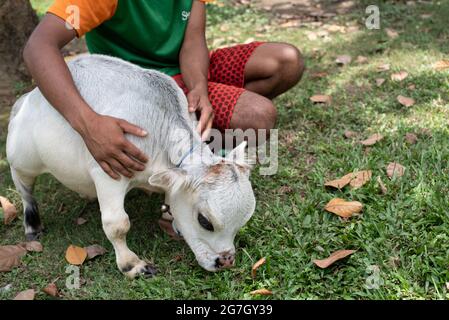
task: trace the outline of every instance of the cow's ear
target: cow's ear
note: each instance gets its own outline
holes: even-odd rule
[[[226,160],[228,160],[237,164],[242,165],[247,165],[245,151],[247,144],[246,140],[245,141],[241,143],[226,156]]]
[[[159,188],[166,192],[170,191],[172,192],[178,189],[186,183],[187,177],[186,172],[181,169],[170,169],[168,170],[159,172],[154,174],[149,178],[148,182],[151,186]]]

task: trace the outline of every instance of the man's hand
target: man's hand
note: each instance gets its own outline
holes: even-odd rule
[[[140,137],[145,137],[148,133],[140,128],[131,124],[124,120],[102,115],[94,114],[89,117],[82,130],[79,131],[92,155],[106,173],[114,179],[119,179],[121,174],[129,178],[133,177],[133,171],[143,171],[148,160],[147,156],[139,149],[126,139],[125,132]]]
[[[208,97],[207,89],[195,88],[189,92],[187,96],[189,109],[189,112],[193,112],[200,111],[200,116],[199,123],[197,129],[200,134],[203,141],[207,139],[211,129],[213,122],[214,116],[213,109]]]

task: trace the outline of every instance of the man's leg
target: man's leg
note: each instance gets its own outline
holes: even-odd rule
[[[256,48],[250,57],[245,67],[245,89],[259,94],[270,99],[272,99],[285,92],[297,84],[301,78],[304,71],[304,62],[300,51],[295,47],[289,44],[281,43],[264,43]]]

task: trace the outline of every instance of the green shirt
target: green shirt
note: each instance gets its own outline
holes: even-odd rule
[[[118,0],[117,8],[112,18],[106,21],[86,34],[87,47],[91,53],[108,55],[120,58],[145,68],[155,69],[172,76],[180,73],[179,56],[192,6],[192,0]]]

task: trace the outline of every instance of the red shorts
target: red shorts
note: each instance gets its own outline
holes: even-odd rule
[[[222,131],[229,128],[234,109],[238,99],[245,90],[243,87],[245,83],[244,74],[246,64],[256,48],[264,42],[254,42],[249,44],[245,44],[227,48],[219,49],[210,53],[210,63],[208,79],[208,85],[209,99],[214,110],[214,120],[213,127]],[[183,81],[181,73],[173,78],[187,95],[188,89]]]

